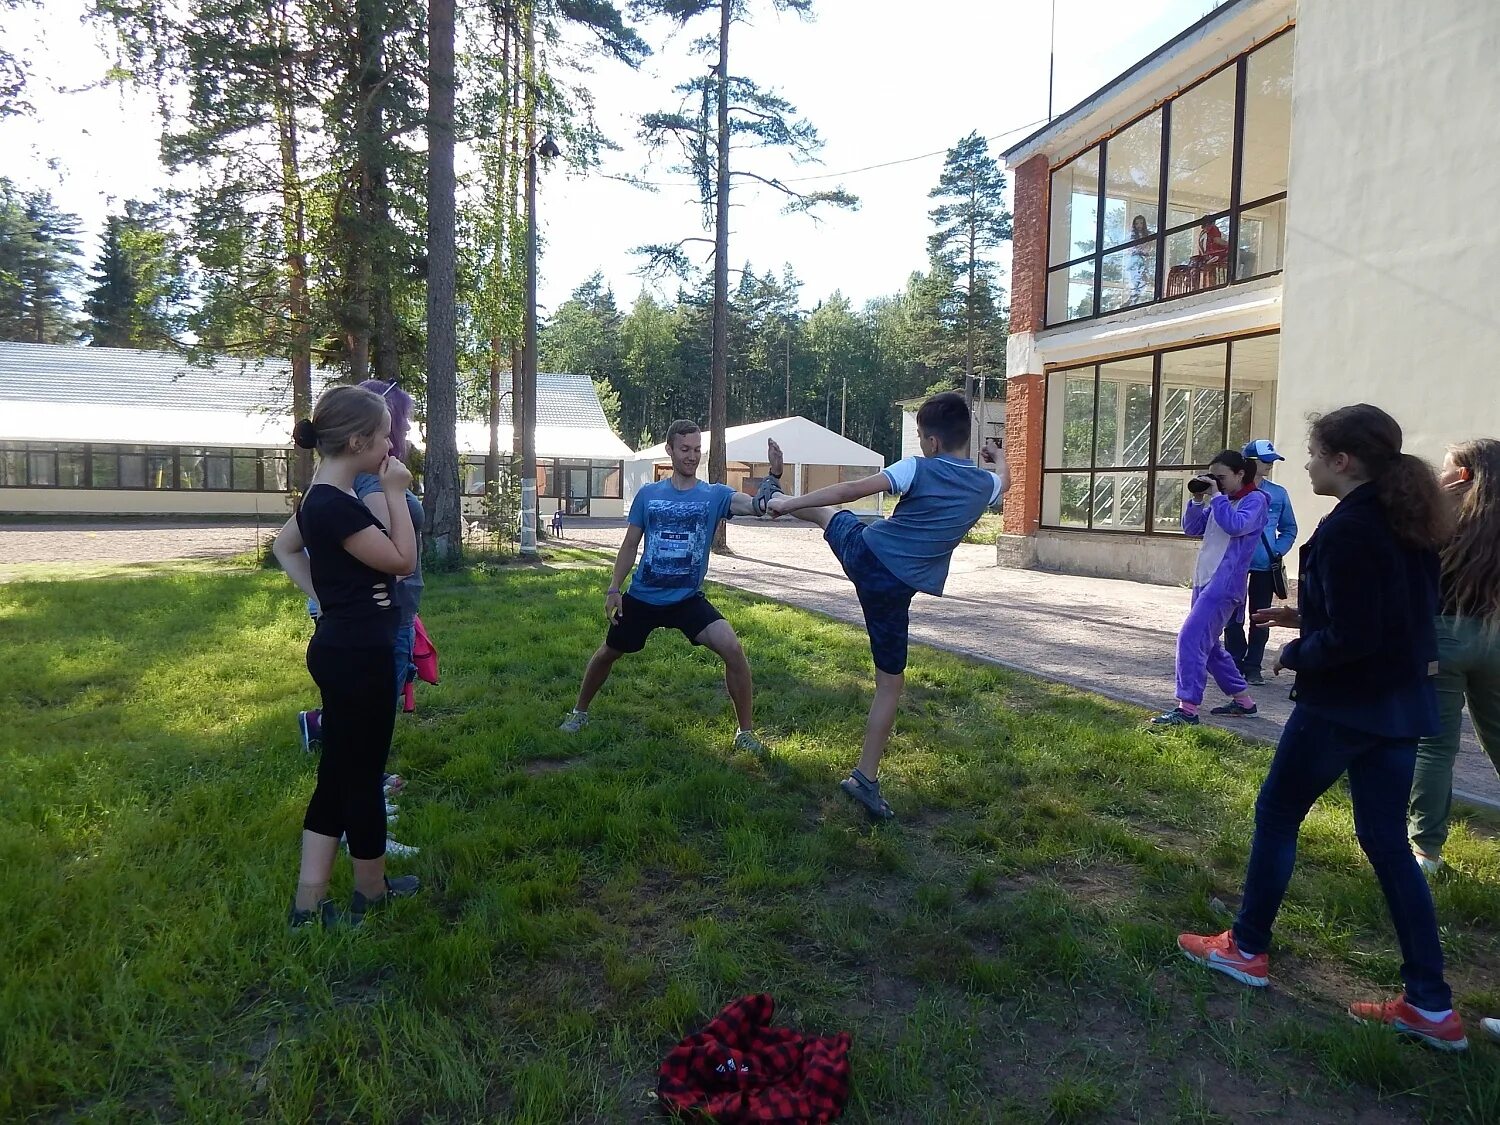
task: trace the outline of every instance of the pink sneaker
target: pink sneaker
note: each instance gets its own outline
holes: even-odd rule
[[[1268,956],[1264,952],[1246,958],[1241,953],[1230,930],[1217,935],[1207,936],[1180,934],[1178,940],[1179,947],[1190,960],[1220,972],[1245,985],[1259,988],[1268,986]]]
[[[1398,1033],[1418,1040],[1436,1049],[1455,1052],[1467,1050],[1468,1043],[1461,1020],[1456,1011],[1452,1011],[1441,1021],[1432,1021],[1423,1016],[1404,1000],[1404,996],[1383,1002],[1356,1002],[1349,1005],[1348,1012],[1355,1020],[1384,1023],[1393,1027]]]

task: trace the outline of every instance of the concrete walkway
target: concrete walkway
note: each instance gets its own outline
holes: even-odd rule
[[[1159,711],[1173,706],[1176,634],[1189,604],[1186,589],[997,567],[993,546],[963,544],[956,552],[943,598],[918,594],[912,606],[911,639]],[[851,586],[816,528],[803,524],[742,521],[729,525],[731,555],[712,558],[709,579],[862,626],[862,615]],[[1205,711],[1222,701],[1211,683],[1203,719],[1256,739],[1274,742],[1291,711],[1289,680],[1269,677],[1265,688],[1253,689],[1261,714],[1251,719],[1212,720]],[[1500,778],[1478,747],[1466,718],[1465,740],[1455,771],[1455,796],[1500,811]],[[618,550],[624,534],[624,521],[572,520],[561,543]],[[1280,631],[1274,631],[1268,654],[1269,665]]]

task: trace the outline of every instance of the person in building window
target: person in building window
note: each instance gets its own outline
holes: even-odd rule
[[[1258,463],[1257,486],[1270,499],[1267,525],[1257,543],[1250,565],[1247,612],[1251,615],[1272,605],[1274,595],[1273,562],[1287,555],[1296,540],[1298,529],[1287,490],[1268,479],[1274,462],[1284,460],[1269,439],[1255,439],[1243,447],[1242,454]],[[1240,613],[1230,621],[1224,636],[1225,647],[1249,684],[1256,687],[1263,684],[1263,660],[1270,629],[1266,627],[1250,625],[1247,633],[1245,615]]]
[[[1185,534],[1203,539],[1195,571],[1190,612],[1179,633],[1176,659],[1177,707],[1151,720],[1152,729],[1198,725],[1200,707],[1209,674],[1231,701],[1213,710],[1212,715],[1247,716],[1258,713],[1243,676],[1221,641],[1226,624],[1234,614],[1243,612],[1249,567],[1255,544],[1268,519],[1269,497],[1255,487],[1256,463],[1233,449],[1216,454],[1207,472],[1188,482],[1192,494],[1181,519]]]
[[[1229,253],[1229,245],[1217,223],[1205,216],[1201,223],[1197,235],[1197,253],[1187,263],[1193,274],[1195,288],[1212,281],[1212,271],[1227,264]]]
[[[1255,623],[1299,630],[1280,651],[1273,670],[1295,672],[1294,705],[1256,800],[1254,831],[1240,908],[1232,928],[1218,935],[1181,934],[1177,943],[1188,959],[1255,988],[1269,984],[1268,955],[1273,926],[1294,871],[1299,830],[1315,802],[1347,773],[1356,837],[1378,878],[1401,948],[1403,995],[1387,1001],[1352,1003],[1347,1012],[1358,1020],[1383,1023],[1440,1050],[1463,1051],[1468,1042],[1445,978],[1442,946],[1431,893],[1408,845],[1405,822],[1419,739],[1439,729],[1433,671],[1438,657],[1439,549],[1451,536],[1452,514],[1430,465],[1402,451],[1402,431],[1394,419],[1372,404],[1358,404],[1323,415],[1312,424],[1307,468],[1314,493],[1339,501],[1300,552],[1298,604],[1258,612]]]
[[[1459,751],[1462,713],[1466,701],[1480,745],[1493,764],[1500,768],[1500,440],[1479,439],[1450,448],[1439,475],[1439,482],[1456,504],[1456,531],[1442,552],[1441,613],[1436,622],[1439,668],[1435,682],[1441,730],[1419,743],[1410,803],[1408,831],[1418,863],[1430,875],[1442,867],[1441,851],[1447,839],[1451,808],[1453,765]]]
[[[1133,244],[1127,259],[1126,267],[1129,286],[1129,304],[1139,304],[1151,298],[1155,272],[1152,262],[1154,246],[1150,241],[1152,232],[1144,215],[1137,214],[1132,221],[1131,236]]]

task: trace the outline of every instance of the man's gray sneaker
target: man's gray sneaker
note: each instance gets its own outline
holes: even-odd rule
[[[576,733],[589,723],[589,716],[587,712],[573,709],[558,729],[567,733]]]
[[[770,753],[769,749],[752,731],[738,731],[733,742],[733,749],[748,751],[760,755],[765,755]]]

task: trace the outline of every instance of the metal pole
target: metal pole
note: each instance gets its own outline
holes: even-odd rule
[[[535,446],[537,353],[536,305],[537,301],[537,165],[534,126],[529,126],[528,153],[526,176],[527,241],[526,300],[523,347],[521,421],[522,431],[521,532],[520,555],[533,557],[537,555],[536,525],[537,513],[536,452]],[[528,23],[528,42],[532,33]]]
[[[1049,123],[1053,118],[1053,85],[1055,69],[1055,39],[1056,17],[1056,0],[1052,0],[1051,9],[1051,31],[1049,43],[1049,70],[1047,108],[1047,119]]]

